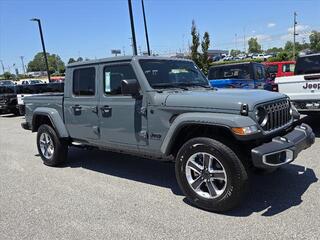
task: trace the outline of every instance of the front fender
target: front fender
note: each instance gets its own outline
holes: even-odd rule
[[[37,116],[41,115],[43,116],[47,116],[50,120],[54,128],[57,132],[58,136],[61,138],[65,138],[69,137],[69,134],[66,128],[63,120],[59,113],[56,109],[52,108],[42,107],[38,107],[40,108],[37,108],[33,111],[32,126],[35,126],[35,121]]]
[[[174,142],[175,138],[183,127],[190,124],[199,124],[215,126],[224,127],[229,129],[235,127],[244,127],[251,126],[256,124],[254,120],[249,117],[240,115],[220,113],[185,113],[180,115],[173,121],[161,146],[161,152],[166,155],[169,153],[171,147]]]

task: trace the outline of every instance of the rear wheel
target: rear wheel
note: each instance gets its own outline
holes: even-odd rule
[[[176,163],[176,174],[177,180],[182,190],[187,197],[195,206],[211,211],[220,212],[230,210],[239,204],[246,192],[248,179],[246,170],[237,156],[230,148],[218,141],[208,138],[194,138],[185,143],[181,148],[177,156]]]
[[[51,126],[44,124],[39,127],[37,135],[37,143],[38,151],[42,159],[44,164],[50,166],[57,166],[66,160],[68,151],[68,143],[62,139],[60,139],[57,135],[55,131]]]

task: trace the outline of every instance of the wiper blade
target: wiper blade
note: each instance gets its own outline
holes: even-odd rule
[[[153,84],[152,87],[158,88],[156,87],[163,88],[179,88],[184,90],[188,90],[189,89],[179,84]]]

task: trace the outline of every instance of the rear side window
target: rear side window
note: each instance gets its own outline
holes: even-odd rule
[[[309,74],[316,73],[320,73],[320,54],[316,54],[318,55],[308,56],[298,58],[295,69],[295,75]]]
[[[106,66],[104,69],[104,92],[107,94],[116,95],[120,95],[122,94],[121,89],[121,81],[123,80],[136,79],[136,77],[131,65],[127,64],[123,64],[125,65],[120,65]]]
[[[278,72],[278,65],[269,65],[271,66],[267,66],[267,70],[269,74],[277,74]]]
[[[260,66],[256,66],[255,69],[255,79],[260,80],[265,78],[265,71],[264,67]]]
[[[210,80],[221,79],[244,79],[249,80],[250,78],[250,73],[249,66],[247,65],[240,65],[236,66],[222,66],[218,68],[211,68],[209,71],[208,79]]]
[[[291,63],[292,64],[283,64],[282,69],[283,72],[286,73],[294,72],[295,64]]]
[[[73,71],[73,94],[76,96],[91,96],[95,95],[95,68],[91,67],[87,68],[85,68],[77,69]]]

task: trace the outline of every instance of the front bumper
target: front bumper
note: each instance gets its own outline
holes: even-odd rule
[[[21,122],[21,127],[26,130],[31,130],[31,127],[29,123],[27,122],[23,122],[22,124]]]
[[[277,137],[273,138],[271,142],[262,145],[251,150],[251,154],[253,165],[258,168],[275,168],[288,163],[292,162],[298,155],[301,151],[310,147],[315,141],[315,136],[310,126],[306,124],[302,124],[302,125],[295,127],[292,131],[285,135],[281,137]]]

